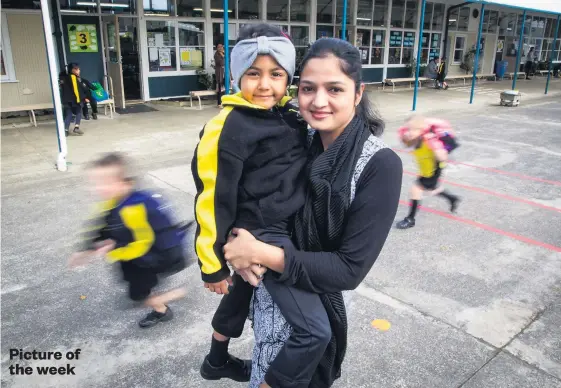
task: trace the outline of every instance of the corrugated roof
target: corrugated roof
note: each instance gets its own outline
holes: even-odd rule
[[[561,0],[467,0],[474,3],[481,3],[492,4],[500,6],[512,7],[520,9],[526,9],[532,11],[561,14]]]

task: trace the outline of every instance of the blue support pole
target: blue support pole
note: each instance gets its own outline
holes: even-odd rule
[[[227,96],[230,92],[230,70],[229,37],[229,17],[228,12],[229,8],[228,0],[223,0],[223,12],[224,34],[224,39],[225,61],[225,93]]]
[[[545,94],[547,95],[552,69],[552,63],[554,55],[556,44],[557,38],[559,31],[560,21],[561,15],[558,15],[557,20],[552,49],[549,63],[548,68],[548,72],[545,90]]]
[[[516,86],[516,83],[520,66],[521,53],[523,49],[523,44],[524,30],[526,19],[526,10],[524,10],[523,15],[523,23],[521,28],[520,33],[518,48],[514,78],[513,76],[512,90],[514,90]]]
[[[416,65],[415,78],[415,82],[413,102],[412,111],[416,111],[416,106],[417,100],[419,77],[420,65],[422,45],[422,40],[424,27],[424,23],[426,4],[426,0],[422,0],[421,18],[420,23],[419,37],[417,51]]]
[[[347,0],[344,0],[343,3],[343,13],[342,28],[341,32],[342,34],[341,39],[346,40],[346,30],[347,12]]]
[[[476,74],[477,76],[477,72],[479,65],[479,61],[481,44],[481,40],[483,24],[485,9],[485,3],[483,3],[481,7],[479,27],[478,31],[478,35],[476,45],[476,54],[474,64],[473,75],[471,89],[470,100],[470,104],[474,103],[473,102],[475,85],[477,80]]]

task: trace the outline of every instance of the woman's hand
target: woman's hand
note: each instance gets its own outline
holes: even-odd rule
[[[223,250],[225,258],[236,271],[249,268],[253,264],[255,264],[256,251],[258,251],[257,246],[259,242],[251,233],[244,229],[233,228],[232,234],[228,239],[228,243],[224,246]]]
[[[259,265],[258,265],[253,264],[250,268],[238,270],[237,272],[246,282],[250,283],[254,287],[258,286],[262,279],[264,274],[268,269]]]

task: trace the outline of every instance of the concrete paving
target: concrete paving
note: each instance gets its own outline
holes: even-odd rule
[[[461,85],[444,92],[423,88],[419,95],[419,110],[451,120],[462,142],[445,172],[445,185],[463,199],[457,214],[450,215],[442,198],[425,198],[415,228],[407,231],[392,230],[380,259],[353,295],[349,309],[349,349],[343,375],[335,387],[499,387],[561,387],[561,236],[558,225],[561,220],[561,101],[561,82],[553,80],[549,96],[543,97],[544,79],[517,82],[524,97],[520,108],[498,107],[498,92],[509,87],[510,82],[481,82],[475,105],[468,105],[469,95]],[[2,128],[2,260],[1,264],[2,296],[2,387],[244,387],[231,381],[205,382],[197,372],[210,341],[210,319],[219,298],[204,291],[196,265],[168,280],[173,284],[187,284],[187,299],[173,305],[176,320],[144,331],[136,323],[146,311],[131,306],[113,268],[101,262],[73,272],[66,268],[66,261],[76,241],[76,233],[92,199],[83,182],[83,164],[102,151],[123,150],[133,156],[144,186],[157,190],[174,204],[178,220],[192,218],[194,186],[190,176],[190,160],[204,122],[217,112],[216,108],[193,109],[156,105],[157,112],[123,115],[83,123],[85,137],[68,137],[70,170],[64,174],[55,170],[56,140],[53,123],[45,122],[36,127]],[[396,129],[410,113],[412,91],[374,91],[369,92],[388,124],[383,139],[401,155],[405,170],[402,201],[396,221],[406,215],[408,190],[417,168],[397,140]],[[9,350],[69,351],[81,348],[80,359],[70,361],[10,361]],[[9,367],[17,363],[21,366],[75,366],[75,376],[10,375]],[[232,351],[239,356],[250,356],[252,335],[249,324],[241,339],[232,341]]]

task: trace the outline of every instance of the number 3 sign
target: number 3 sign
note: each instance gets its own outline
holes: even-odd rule
[[[97,34],[96,25],[68,24],[68,36],[69,42],[70,52],[76,52],[89,53],[98,52]]]

